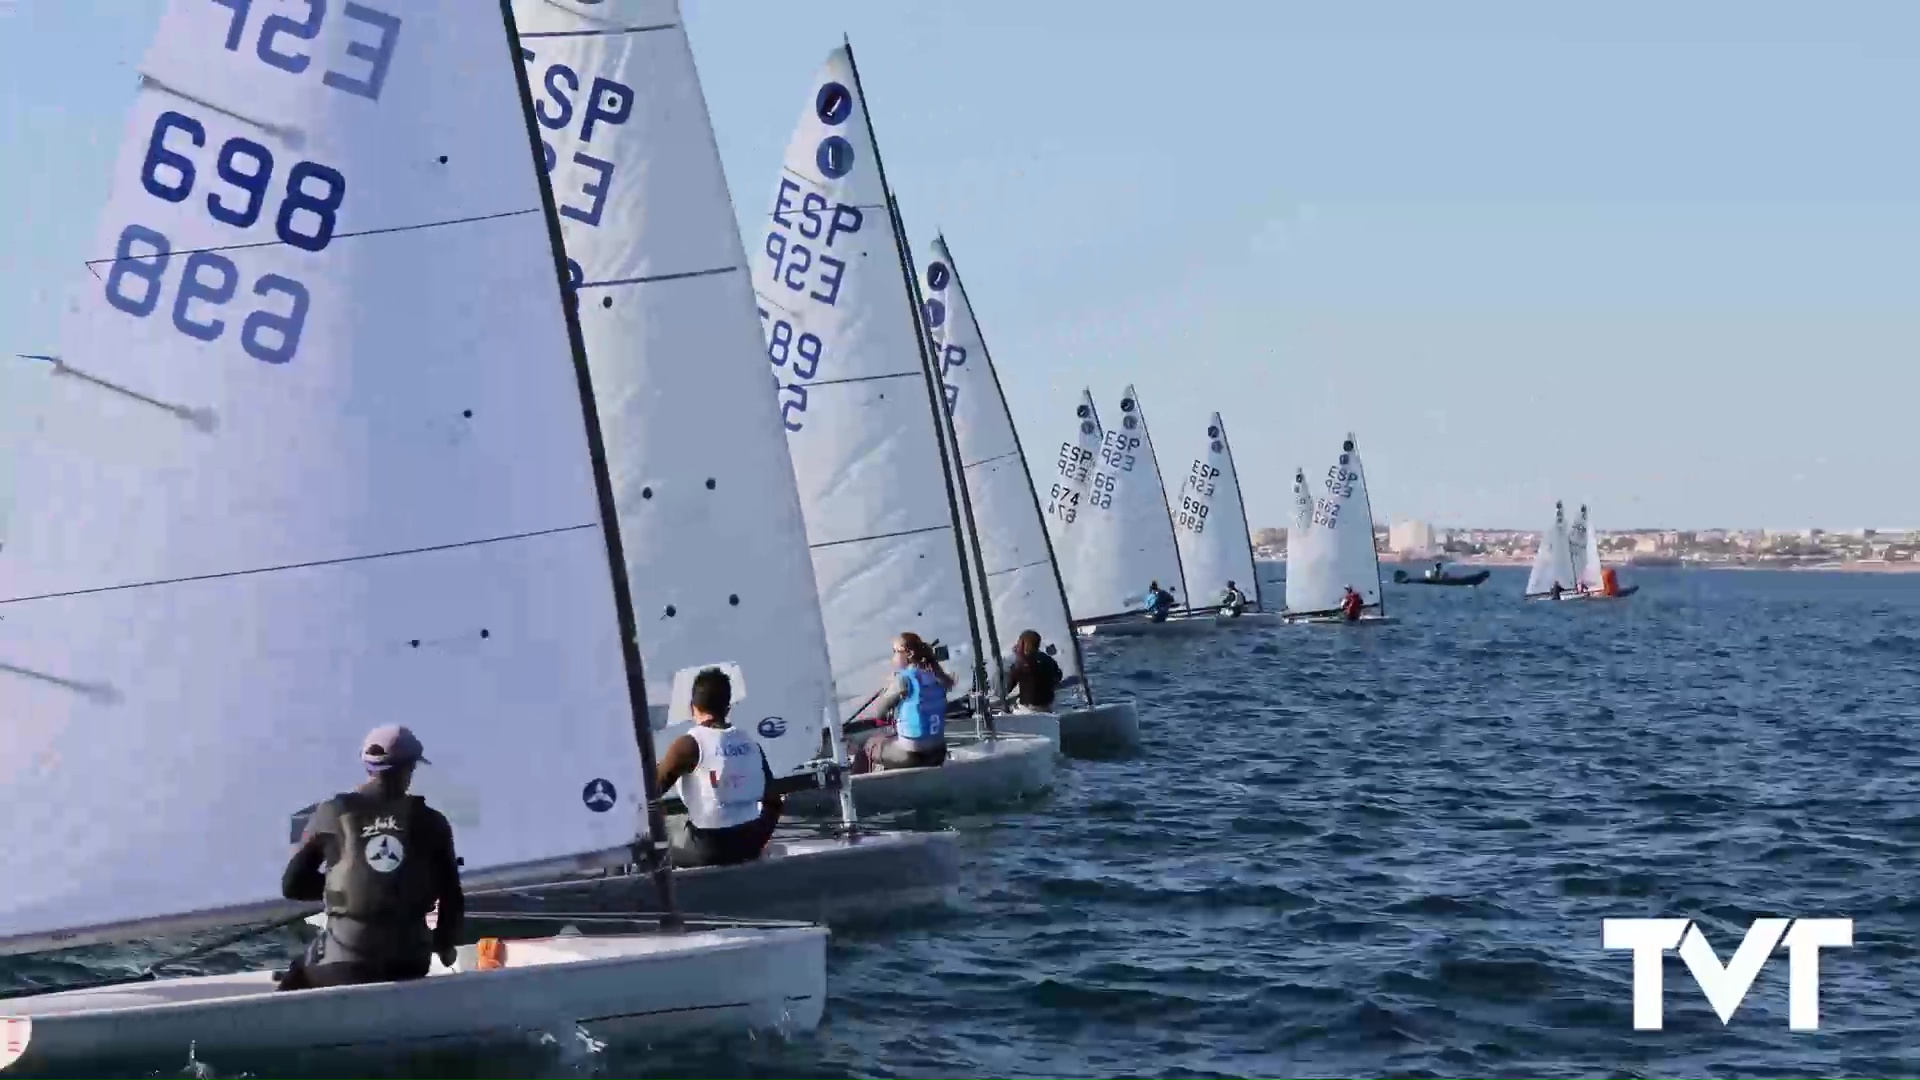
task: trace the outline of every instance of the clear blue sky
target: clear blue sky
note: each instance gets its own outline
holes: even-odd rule
[[[1539,528],[1555,496],[1592,503],[1601,526],[1920,526],[1913,405],[1920,382],[1920,5],[1906,0],[1813,3],[1716,0],[1598,4],[1358,2],[1058,0],[805,0],[685,0],[687,19],[742,222],[759,221],[812,73],[844,31],[853,37],[888,168],[919,252],[938,226],[948,232],[1034,456],[1061,438],[1061,417],[1084,382],[1105,402],[1137,382],[1170,472],[1181,468],[1210,409],[1226,414],[1255,525],[1284,521],[1293,466],[1323,469],[1348,427],[1359,432],[1378,517]],[[91,232],[159,0],[0,0],[0,352],[47,347]]]

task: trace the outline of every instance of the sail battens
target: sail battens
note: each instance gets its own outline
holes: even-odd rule
[[[0,606],[64,598],[235,578],[434,553],[543,537],[599,528],[600,523],[596,521],[531,531],[423,547],[228,571],[120,584],[18,597],[0,598]]]
[[[491,221],[527,215],[538,215],[543,212],[540,206],[422,223],[337,232],[332,235],[334,240],[340,240],[443,228]],[[169,254],[172,258],[200,254],[282,247],[286,246],[286,241],[277,240],[172,249]],[[86,260],[86,264],[90,269],[126,261],[135,261],[152,256],[110,256]]]
[[[810,548],[816,550],[853,544],[874,542],[925,534],[952,531],[952,524],[944,523],[939,525],[852,538],[826,541],[810,544]]]
[[[983,460],[970,463],[963,465],[963,469],[969,470],[981,467],[996,462],[1015,458],[1019,458],[1023,456],[1019,450],[1015,449]]]
[[[613,37],[678,29],[679,23],[634,26],[616,28],[557,31],[521,32],[518,36],[523,40],[565,38],[580,38]]]
[[[744,269],[739,264],[698,270],[612,279],[584,281],[575,288],[582,290],[605,287],[655,283],[700,278],[735,273]]]
[[[924,372],[917,370],[836,379],[823,379],[801,383],[809,388],[867,383],[907,378],[924,379]]]

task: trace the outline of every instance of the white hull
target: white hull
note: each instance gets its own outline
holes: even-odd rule
[[[774,838],[759,860],[730,866],[676,869],[674,885],[678,908],[707,915],[760,919],[793,919],[842,926],[922,908],[948,905],[956,900],[960,873],[959,835],[954,832],[875,832],[846,837]],[[597,913],[613,915],[660,909],[651,876],[635,873],[595,879],[564,881],[510,890],[469,894],[470,922],[498,913]]]
[[[1028,735],[1045,739],[1052,744],[1056,752],[1060,752],[1062,736],[1061,718],[1054,713],[1040,712],[995,713],[992,719],[996,733]]]
[[[1133,702],[1115,702],[1090,708],[1063,712],[1059,715],[1062,751],[1071,757],[1090,758],[1125,756],[1137,750],[1140,742],[1140,723],[1137,708]]]
[[[1582,593],[1567,591],[1557,598],[1559,602],[1605,601],[1629,599],[1629,595],[1617,595],[1609,596],[1598,592]],[[1523,598],[1530,601],[1553,601],[1557,599],[1550,594],[1531,594]]]
[[[1343,615],[1319,615],[1287,616],[1284,621],[1290,625],[1299,624],[1322,625],[1346,625],[1350,622]],[[1354,622],[1358,625],[1382,625],[1397,622],[1396,617],[1367,613]]]
[[[402,1051],[430,1040],[483,1043],[524,1041],[529,1031],[572,1031],[576,1025],[602,1040],[642,1040],[718,1030],[811,1031],[821,1019],[825,998],[826,930],[814,926],[770,929],[733,928],[509,940],[501,970],[460,971],[475,961],[476,946],[464,947],[454,972],[438,966],[425,980],[277,993],[269,971],[166,980],[0,1001],[1,1047],[23,1043],[13,1064],[27,1070],[85,1067],[102,1060],[141,1059],[178,1062],[190,1046],[195,1056],[233,1069],[254,1056],[304,1051]]]
[[[857,806],[863,815],[936,807],[973,807],[1006,803],[1046,792],[1053,785],[1056,749],[1047,739],[1028,735],[1001,735],[991,740],[974,743],[951,744],[946,762],[941,766],[871,772],[852,776]],[[791,815],[821,817],[838,815],[838,798],[821,789],[788,796],[786,810]]]

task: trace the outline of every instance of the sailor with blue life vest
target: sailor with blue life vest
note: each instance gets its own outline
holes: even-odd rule
[[[1175,596],[1156,581],[1151,582],[1145,596],[1145,610],[1151,621],[1156,623],[1165,622],[1172,611],[1175,603]]]
[[[948,753],[944,732],[949,693],[956,681],[943,670],[932,647],[914,632],[904,632],[893,641],[892,654],[895,674],[876,702],[877,715],[894,717],[894,734],[877,736],[867,745],[867,756],[873,768],[881,770],[943,765]]]
[[[716,667],[699,670],[693,681],[689,702],[694,726],[667,746],[657,766],[658,790],[676,792],[687,809],[684,821],[677,821],[671,849],[674,863],[683,867],[732,865],[759,858],[772,835],[783,808],[769,766],[757,742],[745,732],[729,724],[732,688],[730,676]]]
[[[372,730],[363,742],[362,762],[370,776],[367,782],[314,807],[299,844],[283,874],[282,892],[289,901],[324,901],[328,926],[305,955],[280,978],[279,989],[288,990],[414,979],[427,976],[434,954],[450,967],[464,927],[464,903],[451,827],[446,818],[407,791],[416,765],[427,763],[420,740],[406,726],[390,725]],[[437,910],[436,922],[430,929],[426,919]]]

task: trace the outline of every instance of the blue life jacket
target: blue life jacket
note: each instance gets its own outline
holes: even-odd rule
[[[916,741],[943,739],[947,704],[947,688],[936,673],[929,669],[911,666],[901,672],[907,683],[907,695],[896,708],[896,730],[899,737]]]

